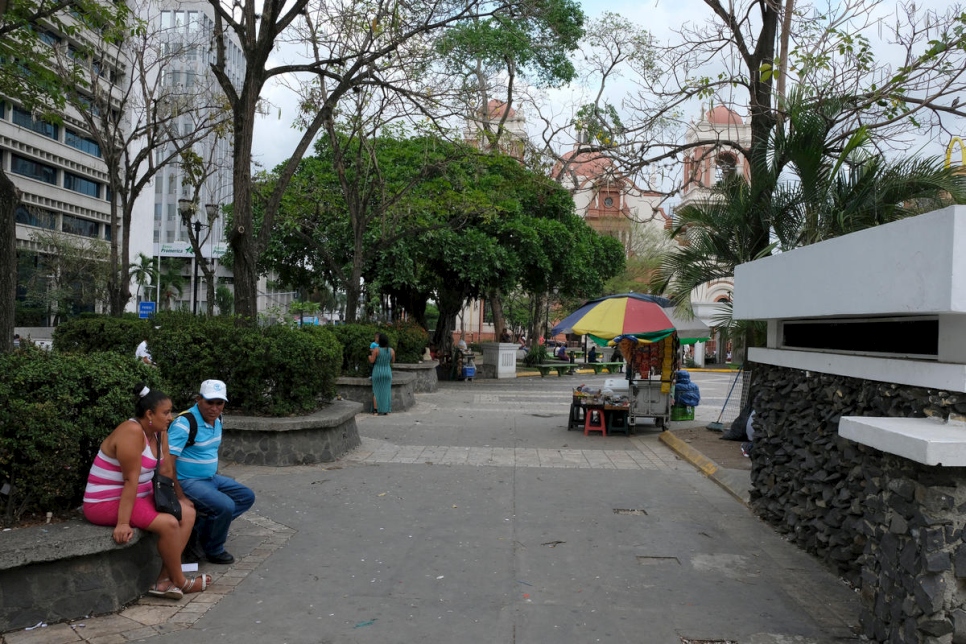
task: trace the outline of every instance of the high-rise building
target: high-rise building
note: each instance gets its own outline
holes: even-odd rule
[[[195,228],[205,264],[214,269],[219,285],[231,285],[231,273],[218,264],[226,249],[223,207],[232,202],[232,137],[228,128],[216,128],[190,147],[203,172],[193,178],[178,160],[166,164],[153,178],[153,190],[146,190],[136,203],[132,224],[131,247],[132,262],[140,253],[153,258],[163,274],[171,263],[182,272],[184,282],[180,291],[169,289],[160,294],[150,290],[142,295],[142,299],[157,301],[160,308],[189,308],[199,312],[207,310],[207,290],[202,271],[197,265],[189,227]],[[213,10],[208,2],[166,2],[151,9],[151,14],[141,17],[150,21],[166,63],[157,71],[160,90],[182,98],[187,109],[169,124],[181,135],[188,135],[201,119],[211,120],[212,114],[198,114],[199,106],[208,105],[210,110],[218,109],[219,101],[210,99],[221,91],[209,70],[215,56]],[[246,68],[244,57],[233,33],[225,34],[226,74],[239,88]],[[157,158],[169,157],[173,143],[154,151]],[[213,117],[230,120],[227,112]]]
[[[49,48],[51,65],[61,64],[78,65],[85,70],[89,89],[95,87],[107,101],[94,102],[93,91],[79,90],[79,106],[67,104],[58,123],[49,121],[8,97],[0,97],[0,164],[22,195],[16,209],[16,233],[18,262],[17,326],[22,327],[47,327],[60,312],[50,302],[50,293],[75,289],[79,295],[69,299],[74,310],[101,310],[106,304],[83,295],[77,278],[56,274],[51,261],[52,245],[42,238],[46,232],[62,233],[79,246],[87,246],[91,240],[111,242],[111,189],[104,152],[88,127],[80,107],[86,105],[89,114],[100,116],[100,110],[115,110],[122,89],[130,79],[116,48],[109,46],[95,59],[84,52],[97,40],[83,30],[69,37],[50,24],[36,25],[41,45]],[[65,21],[73,21],[73,16],[66,16]]]

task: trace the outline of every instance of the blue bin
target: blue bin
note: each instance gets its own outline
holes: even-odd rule
[[[476,372],[476,367],[472,365],[463,366],[462,371],[462,377],[466,379],[470,379],[474,377]]]

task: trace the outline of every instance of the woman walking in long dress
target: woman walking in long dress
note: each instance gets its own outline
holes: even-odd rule
[[[391,412],[391,396],[392,374],[391,365],[395,359],[394,350],[389,347],[389,338],[384,334],[380,332],[377,336],[378,346],[370,351],[369,362],[373,365],[372,378],[374,405],[373,414],[385,415]]]

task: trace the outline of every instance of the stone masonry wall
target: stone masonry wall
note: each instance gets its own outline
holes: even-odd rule
[[[752,506],[756,513],[799,546],[819,558],[860,591],[866,604],[861,619],[864,635],[876,642],[966,644],[966,547],[962,535],[966,517],[966,468],[926,466],[838,437],[838,421],[843,416],[937,417],[959,422],[966,420],[966,395],[756,364],[751,394],[755,411],[755,445],[752,457]]]

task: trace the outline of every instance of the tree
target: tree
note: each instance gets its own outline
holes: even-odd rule
[[[944,167],[941,161],[913,158],[890,161],[869,152],[865,130],[858,130],[839,153],[838,135],[834,129],[836,105],[832,100],[818,109],[792,92],[783,123],[775,127],[766,152],[767,164],[757,172],[760,181],[756,186],[738,176],[718,186],[709,201],[678,209],[672,235],[685,242],[666,256],[653,286],[679,303],[687,303],[694,288],[712,280],[733,278],[735,266],[770,254],[774,249],[787,250],[892,221],[966,199],[966,178]],[[763,229],[772,241],[761,248],[758,234]],[[768,199],[761,198],[761,190],[770,194]]]
[[[171,300],[182,293],[185,283],[185,279],[183,275],[184,262],[177,258],[166,258],[161,261],[161,271],[158,278],[158,292],[159,307],[163,306],[170,311],[171,305]]]
[[[387,93],[424,70],[434,55],[426,42],[438,31],[479,9],[476,3],[417,1],[405,6],[340,0],[241,0],[230,7],[217,0],[209,0],[215,14],[215,58],[212,68],[229,102],[235,132],[233,226],[227,237],[233,251],[237,313],[254,322],[256,310],[257,259],[267,245],[281,201],[298,164],[326,122],[336,112],[347,94],[366,86],[382,87]],[[262,223],[256,232],[251,187],[252,148],[254,125],[263,89],[271,79],[287,76],[305,81],[303,135],[284,166],[276,175],[272,191],[260,206]],[[269,64],[277,46],[289,37],[312,50],[310,60],[297,64]],[[247,65],[240,83],[236,83],[227,72],[227,49],[222,35],[232,31],[238,38]]]
[[[48,51],[42,40],[43,31],[37,25],[50,24],[62,33],[70,35],[92,28],[126,24],[128,13],[125,3],[102,3],[97,0],[19,0],[8,5],[0,15],[0,95],[21,103],[27,110],[44,114],[46,118],[55,119],[66,103],[66,93],[80,78],[56,74],[48,64]],[[17,281],[16,212],[21,197],[15,187],[0,167],[0,352],[12,351]]]
[[[32,234],[32,241],[39,247],[38,270],[34,271],[26,285],[26,301],[47,309],[51,323],[86,312],[97,311],[97,305],[106,301],[109,277],[109,248],[105,242],[91,238],[80,238],[54,231],[44,231]]]
[[[136,301],[140,301],[140,295],[142,288],[146,291],[149,285],[157,290],[158,284],[158,270],[154,263],[153,258],[142,253],[138,253],[137,261],[130,267],[129,271],[135,282],[138,286],[138,290],[136,296]]]

